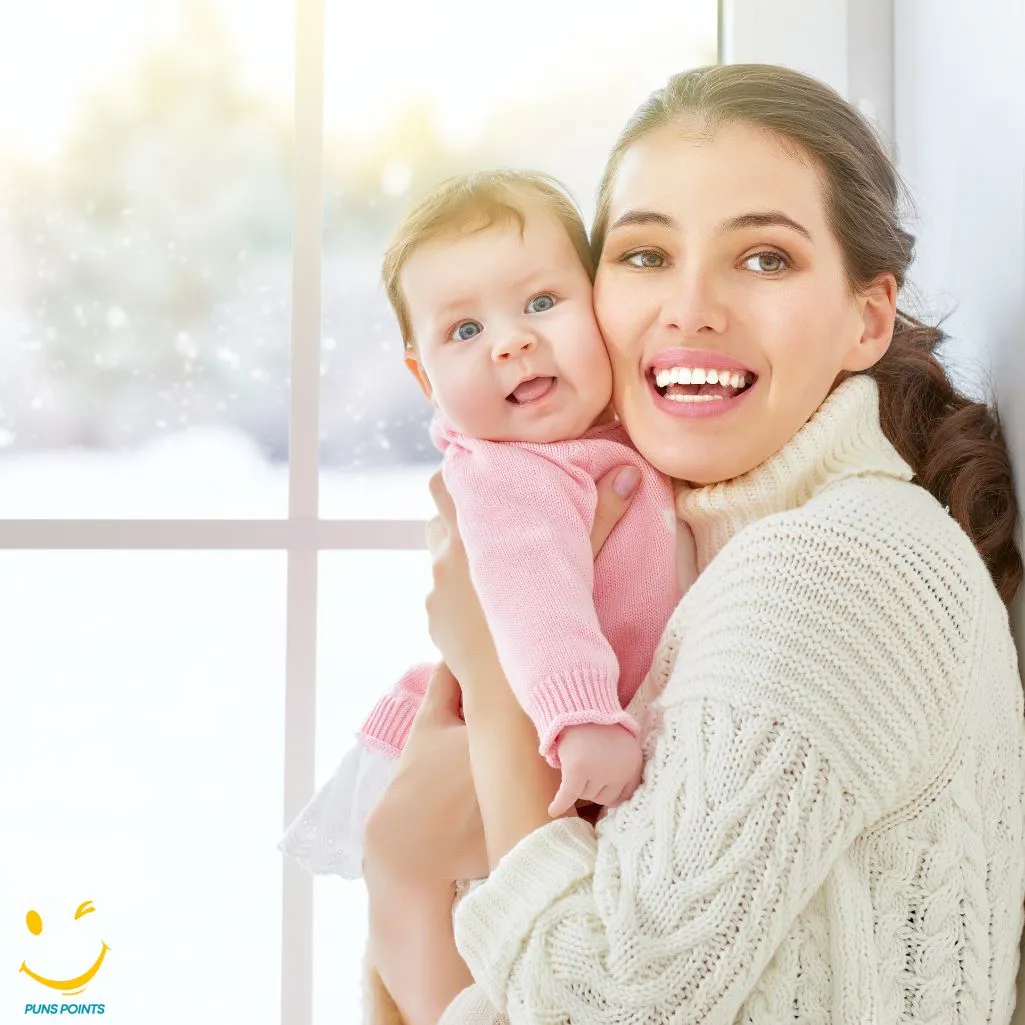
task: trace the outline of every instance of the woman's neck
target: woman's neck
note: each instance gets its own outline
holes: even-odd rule
[[[781,450],[747,473],[733,479],[701,487],[677,484],[676,514],[690,526],[695,536],[698,570],[702,570],[732,537],[746,526],[766,516],[798,508],[824,488],[847,477],[879,475],[910,481],[913,472],[893,447],[880,428],[877,383],[866,375],[855,375],[835,388],[808,422]]]

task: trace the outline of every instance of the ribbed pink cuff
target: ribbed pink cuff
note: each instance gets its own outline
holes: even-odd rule
[[[603,668],[581,666],[567,670],[545,680],[534,688],[525,705],[525,709],[539,731],[540,752],[553,767],[560,767],[554,745],[562,730],[569,726],[590,723],[600,725],[622,725],[638,737],[640,733],[639,725],[620,705],[617,689],[617,680]]]
[[[397,758],[406,744],[419,703],[411,700],[396,700],[392,697],[386,697],[379,702],[359,731],[358,737],[368,746],[375,748]]]

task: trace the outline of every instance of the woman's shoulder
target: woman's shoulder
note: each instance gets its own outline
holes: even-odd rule
[[[845,479],[821,491],[796,508],[759,519],[733,537],[705,569],[677,611],[682,621],[704,617],[725,600],[759,609],[760,618],[783,629],[794,616],[814,620],[831,609],[865,624],[873,622],[893,635],[916,635],[926,627],[938,640],[963,650],[983,609],[987,616],[1007,617],[983,559],[959,525],[928,491],[911,482],[868,476]]]
[[[824,490],[794,513],[794,527],[814,532],[839,531],[854,544],[870,545],[894,571],[928,575],[947,592],[959,592],[967,602],[971,593],[977,601],[984,595],[993,597],[1002,606],[986,564],[971,539],[947,508],[925,488],[915,482],[879,477],[850,478]]]
[[[915,483],[881,476],[849,477],[822,490],[800,506],[756,522],[734,539],[738,548],[747,549],[755,545],[783,559],[800,551],[804,561],[817,555],[825,575],[847,576],[856,573],[918,577],[925,575],[945,593],[960,592],[966,602],[970,593],[994,588],[987,569],[974,544],[950,513],[929,491]]]

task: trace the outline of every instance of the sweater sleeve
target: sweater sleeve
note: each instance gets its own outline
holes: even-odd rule
[[[451,448],[445,457],[444,480],[454,501],[474,585],[491,630],[502,667],[516,696],[538,729],[541,753],[555,766],[554,744],[562,728],[579,723],[621,724],[638,733],[637,724],[623,709],[618,696],[619,667],[614,651],[600,628],[593,595],[593,559],[590,540],[597,495],[595,482],[586,473],[515,444],[480,443],[471,448]]]
[[[456,941],[475,978],[514,1025],[543,1021],[579,1025],[640,1025],[653,1022],[732,1023],[794,921],[857,834],[936,771],[953,736],[972,611],[962,575],[930,551],[899,549],[856,525],[779,518],[763,520],[744,531],[713,560],[680,605],[663,638],[655,667],[668,680],[649,745],[644,782],[632,799],[592,828],[580,819],[553,822],[523,839],[456,911]]]

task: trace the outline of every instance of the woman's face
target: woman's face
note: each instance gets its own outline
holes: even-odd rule
[[[896,285],[888,274],[861,295],[852,294],[845,277],[839,244],[828,226],[819,173],[763,131],[735,123],[709,133],[680,124],[646,136],[625,153],[611,193],[607,233],[595,283],[594,306],[613,364],[615,407],[638,450],[664,474],[699,485],[725,480],[753,469],[785,445],[821,404],[840,372],[867,369],[883,355],[892,335]]]

